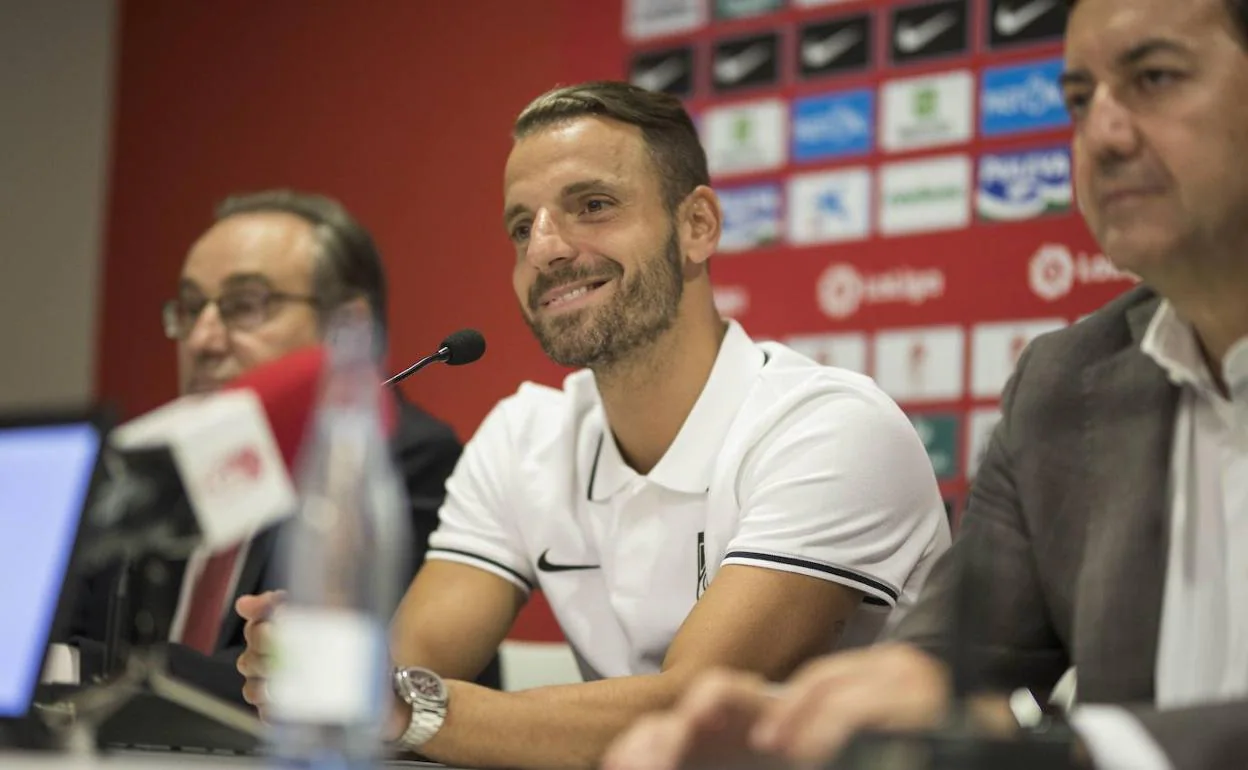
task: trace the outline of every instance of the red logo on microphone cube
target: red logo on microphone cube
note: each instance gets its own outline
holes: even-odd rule
[[[242,484],[253,482],[260,478],[263,468],[263,462],[260,454],[254,446],[244,446],[232,452],[212,471],[205,478],[204,489],[210,493],[223,493]]]

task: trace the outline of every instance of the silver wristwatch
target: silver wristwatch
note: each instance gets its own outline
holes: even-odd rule
[[[446,718],[449,702],[449,693],[443,680],[434,672],[424,668],[396,668],[393,674],[393,686],[397,696],[411,707],[411,718],[405,731],[395,742],[396,748],[412,751],[417,750],[434,736],[442,726]]]

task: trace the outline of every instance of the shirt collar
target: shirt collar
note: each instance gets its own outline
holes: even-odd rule
[[[695,494],[705,493],[709,488],[715,460],[733,420],[739,412],[766,360],[766,353],[754,343],[736,321],[730,321],[707,382],[675,439],[658,463],[646,477],[649,481],[676,492]],[[602,503],[640,475],[625,463],[604,420],[604,430],[592,465],[588,493],[591,500]]]
[[[1141,343],[1141,350],[1155,361],[1166,373],[1171,382],[1180,386],[1186,385],[1216,391],[1207,363],[1202,353],[1194,331],[1190,325],[1180,317],[1168,301],[1163,301],[1151,320]],[[1223,380],[1234,399],[1248,398],[1248,336],[1235,343],[1227,352],[1222,363]]]
[[[1227,352],[1223,362],[1224,380],[1227,385],[1228,391],[1235,400],[1248,403],[1248,337],[1244,337],[1235,343]]]

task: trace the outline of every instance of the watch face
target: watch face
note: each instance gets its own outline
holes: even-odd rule
[[[440,678],[430,672],[417,669],[407,671],[407,680],[413,694],[424,699],[438,701],[445,700],[446,692],[444,684]]]

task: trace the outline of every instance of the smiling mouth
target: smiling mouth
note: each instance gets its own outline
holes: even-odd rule
[[[596,291],[608,283],[610,279],[603,279],[560,292],[540,302],[541,309],[555,309],[572,304]]]

